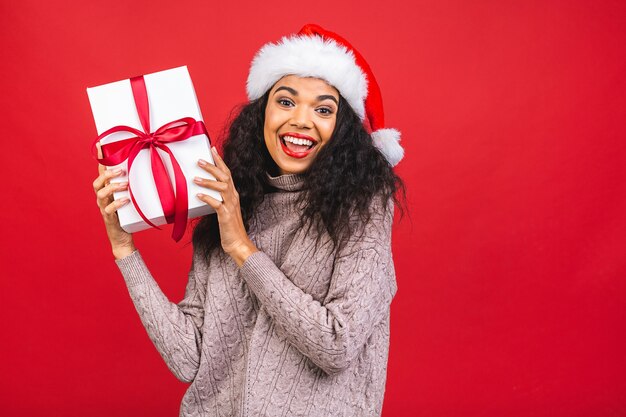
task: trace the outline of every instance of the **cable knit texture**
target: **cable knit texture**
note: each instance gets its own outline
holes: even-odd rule
[[[397,288],[391,250],[392,204],[385,212],[381,201],[372,201],[373,217],[361,234],[355,235],[341,251],[331,250],[330,237],[324,236],[322,245],[314,250],[315,238],[296,226],[301,212],[294,204],[303,183],[300,175],[267,176],[277,192],[268,193],[250,224],[249,236],[260,250],[249,257],[241,267],[221,250],[214,251],[207,263],[195,251],[184,298],[178,304],[170,302],[158,286],[138,251],[116,262],[125,279],[130,295],[150,338],[174,375],[182,381],[191,383],[182,400],[179,416],[351,416],[380,416],[385,386],[389,339],[389,306]]]

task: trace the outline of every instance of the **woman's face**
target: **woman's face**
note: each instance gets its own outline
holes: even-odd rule
[[[338,91],[322,79],[289,75],[282,78],[271,88],[265,112],[264,135],[266,146],[272,158],[278,167],[281,175],[302,173],[306,171],[313,161],[320,149],[328,143],[335,128],[339,97]]]

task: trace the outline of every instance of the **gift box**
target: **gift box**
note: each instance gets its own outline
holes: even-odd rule
[[[96,158],[109,169],[121,168],[125,175],[114,178],[111,182],[129,181],[129,190],[114,192],[114,199],[130,198],[131,202],[117,210],[121,228],[130,233],[174,222],[173,238],[177,241],[183,236],[188,219],[214,213],[213,209],[196,197],[197,192],[207,194],[221,201],[219,192],[199,186],[192,181],[195,176],[216,179],[197,165],[197,161],[201,158],[213,164],[210,141],[204,125],[192,82],[186,66],[175,68],[98,86],[86,88],[99,137],[92,144],[92,152],[95,152],[95,143],[100,141],[104,158]]]

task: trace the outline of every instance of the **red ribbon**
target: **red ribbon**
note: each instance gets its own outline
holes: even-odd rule
[[[151,133],[149,118],[149,108],[147,92],[143,76],[138,76],[130,79],[133,96],[143,131],[127,126],[115,126],[99,135],[92,145],[92,153],[95,159],[102,164],[108,166],[115,166],[127,160],[127,174],[129,179],[128,190],[132,201],[138,213],[147,224],[155,228],[161,229],[148,220],[141,210],[132,193],[130,181],[130,173],[134,159],[141,150],[148,148],[150,152],[152,174],[167,223],[174,223],[172,237],[177,243],[182,237],[186,228],[188,213],[188,197],[186,179],[175,157],[166,144],[185,140],[195,135],[204,134],[208,136],[204,123],[189,117],[183,118],[167,123]],[[96,143],[105,137],[116,132],[130,132],[136,136],[101,146],[103,158],[98,158],[97,154]],[[175,193],[164,164],[157,150],[160,149],[168,154],[174,170],[176,187]]]

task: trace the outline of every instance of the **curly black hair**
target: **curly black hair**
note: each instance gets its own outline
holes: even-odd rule
[[[373,198],[382,197],[385,210],[391,198],[403,218],[406,201],[406,190],[403,181],[397,176],[384,156],[375,146],[370,135],[357,115],[345,99],[340,94],[335,128],[328,143],[322,147],[304,175],[305,183],[296,203],[304,206],[299,227],[307,227],[307,234],[313,228],[317,235],[317,243],[326,232],[330,237],[334,247],[340,247],[356,231],[350,219],[356,214],[361,220],[360,224],[365,225],[371,216],[369,209]],[[248,229],[250,220],[267,193],[272,191],[265,174],[278,175],[279,170],[265,146],[264,131],[265,110],[269,95],[269,90],[265,95],[243,106],[230,124],[223,149],[223,160],[229,168],[239,196],[244,226]],[[221,247],[217,214],[203,216],[196,224],[192,236],[193,244],[207,259],[214,248]]]

